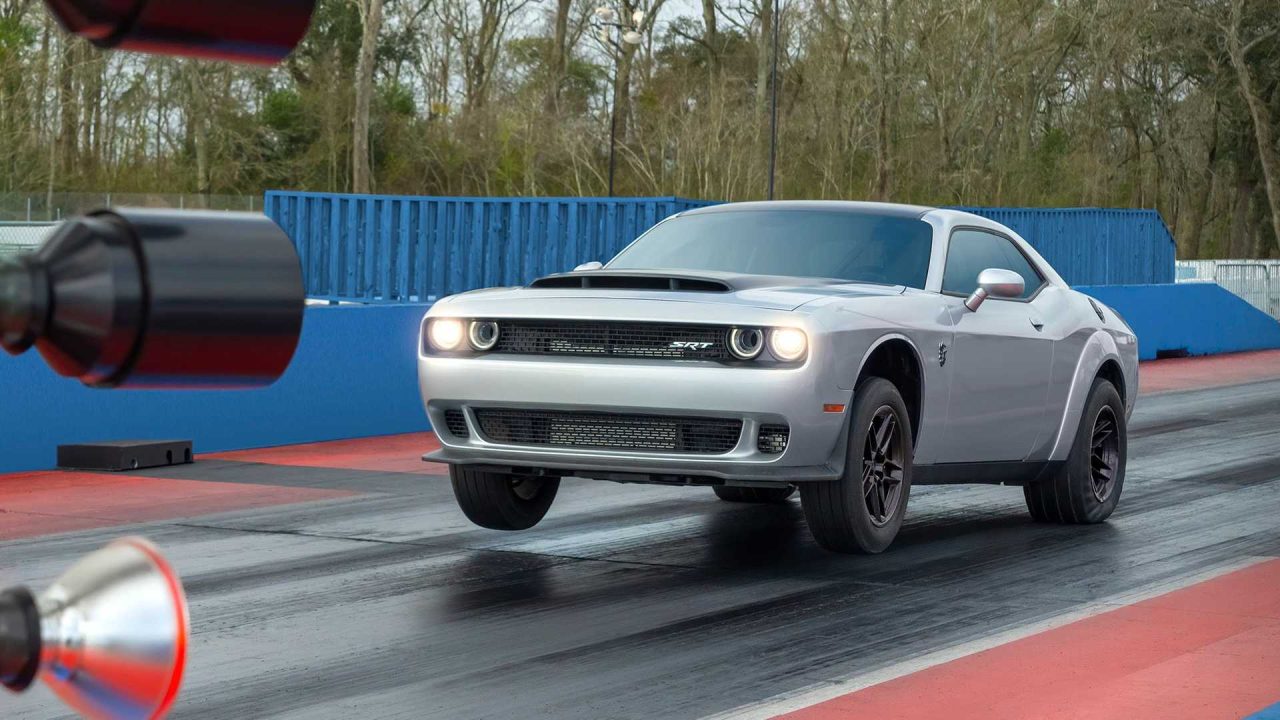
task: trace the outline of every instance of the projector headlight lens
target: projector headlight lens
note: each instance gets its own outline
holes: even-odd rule
[[[469,326],[468,335],[471,346],[478,351],[487,351],[492,349],[497,343],[499,336],[499,328],[497,323],[492,321],[472,321]]]
[[[760,329],[752,328],[734,328],[729,332],[728,344],[730,352],[736,357],[743,360],[749,360],[758,356],[764,347],[764,338],[763,333]]]
[[[777,359],[785,361],[795,361],[801,359],[807,351],[807,336],[803,331],[795,328],[777,328],[770,331],[768,338],[770,351]]]
[[[432,320],[428,326],[428,338],[431,346],[438,350],[448,352],[457,350],[461,345],[466,334],[463,321],[455,318],[438,318]]]

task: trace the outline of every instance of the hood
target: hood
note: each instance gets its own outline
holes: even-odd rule
[[[594,270],[551,275],[539,278],[523,288],[500,288],[463,294],[468,298],[487,301],[508,301],[559,298],[595,299],[617,299],[738,305],[775,310],[793,310],[807,303],[826,297],[878,297],[902,294],[904,287],[849,282],[830,279],[742,274],[705,271],[618,270]]]

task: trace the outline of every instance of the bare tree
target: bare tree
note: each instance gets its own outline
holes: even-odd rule
[[[352,191],[358,193],[369,193],[372,183],[372,177],[369,142],[371,100],[374,90],[373,84],[378,40],[383,21],[383,0],[357,0],[361,15],[362,31],[355,85],[355,106],[352,127]]]

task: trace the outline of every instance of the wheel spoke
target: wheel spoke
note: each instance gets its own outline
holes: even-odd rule
[[[1090,479],[1094,495],[1099,502],[1104,502],[1109,498],[1114,488],[1117,471],[1122,461],[1120,455],[1118,430],[1119,422],[1115,413],[1109,406],[1103,406],[1095,418],[1090,440]]]
[[[891,413],[884,416],[881,426],[881,431],[877,438],[877,451],[883,456],[887,456],[890,451],[896,429],[896,416]]]

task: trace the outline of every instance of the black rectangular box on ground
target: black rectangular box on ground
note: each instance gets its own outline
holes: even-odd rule
[[[136,440],[63,445],[57,447],[57,464],[60,469],[121,471],[193,463],[192,442],[188,440],[143,441]]]

